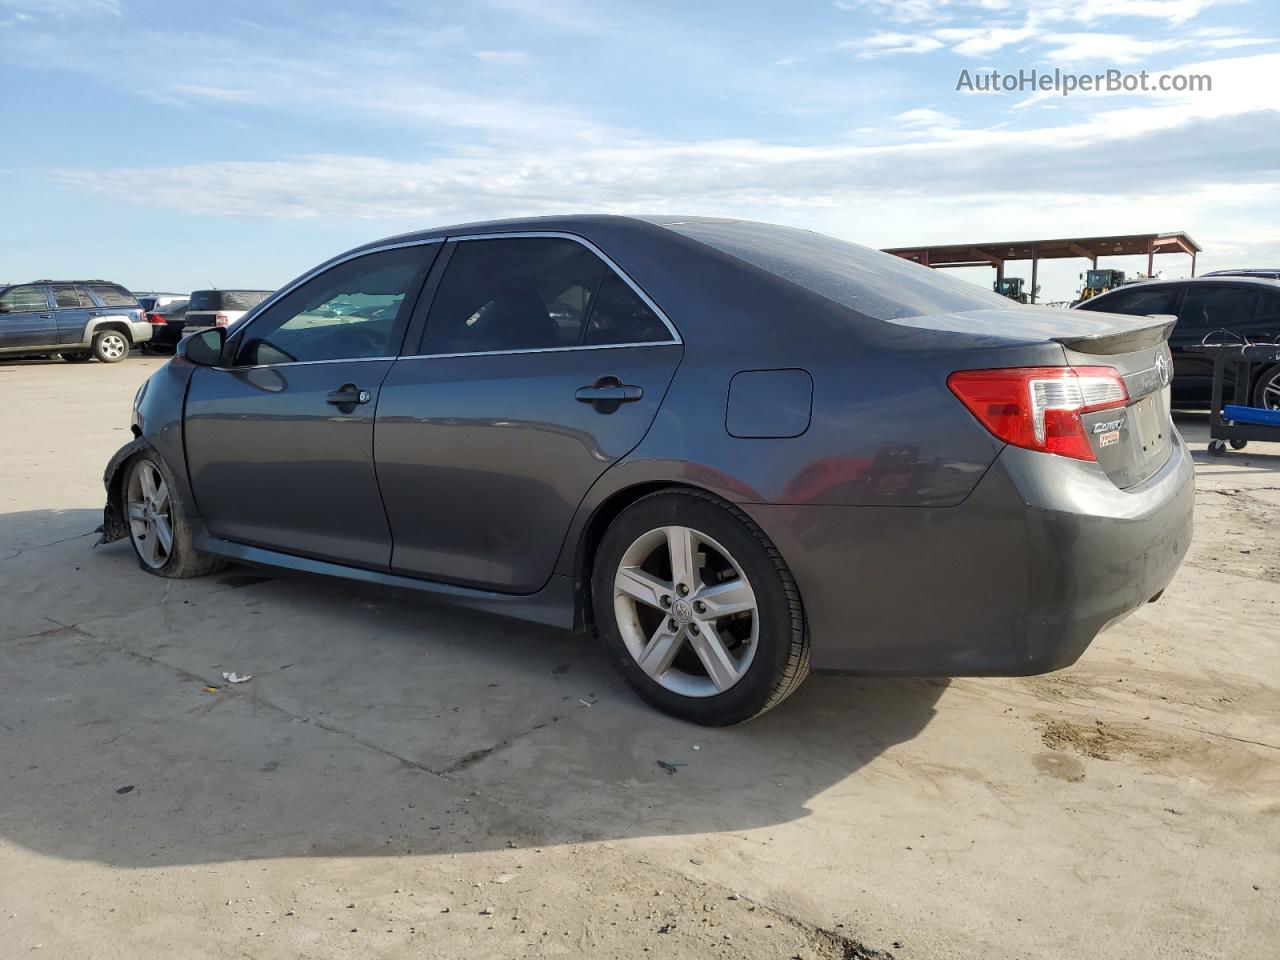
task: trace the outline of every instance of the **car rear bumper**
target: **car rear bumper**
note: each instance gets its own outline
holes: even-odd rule
[[[1170,458],[1158,472],[1136,487],[1119,491],[1095,464],[1006,447],[964,503],[942,508],[796,506],[740,504],[777,544],[797,580],[810,628],[812,666],[819,670],[924,675],[1024,675],[1051,671],[1072,664],[1101,630],[1154,597],[1172,580],[1191,540],[1194,493],[1194,466],[1183,441],[1176,434]]]
[[[150,341],[153,335],[153,328],[151,322],[145,321],[132,321],[129,323],[131,339],[134,344]]]

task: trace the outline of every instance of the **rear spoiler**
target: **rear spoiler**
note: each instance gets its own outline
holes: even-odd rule
[[[1167,314],[1149,314],[1149,318],[1155,322],[1147,326],[1091,336],[1052,338],[1065,347],[1083,353],[1104,355],[1125,353],[1156,346],[1168,340],[1176,322],[1176,316]]]

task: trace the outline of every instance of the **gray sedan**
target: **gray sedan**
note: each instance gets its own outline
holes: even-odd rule
[[[1169,326],[1149,318],[1023,306],[925,267],[807,231],[723,219],[586,216],[470,224],[391,238],[340,255],[282,288],[233,327],[193,334],[137,394],[132,440],[108,464],[104,540],[130,537],[143,570],[164,577],[197,576],[234,561],[412,589],[458,604],[573,629],[595,629],[634,691],[659,709],[701,724],[739,723],[779,704],[811,670],[930,675],[1032,674],[1071,665],[1102,628],[1162,593],[1191,540],[1193,478],[1189,454],[1169,419]]]

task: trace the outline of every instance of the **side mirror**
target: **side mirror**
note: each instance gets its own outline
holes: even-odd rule
[[[176,355],[194,364],[202,366],[215,366],[220,365],[226,340],[226,330],[221,327],[213,327],[185,337],[178,344]]]

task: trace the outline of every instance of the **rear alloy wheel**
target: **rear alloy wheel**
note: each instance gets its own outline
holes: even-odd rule
[[[1280,410],[1280,365],[1275,365],[1265,370],[1255,384],[1253,398],[1253,406],[1271,410]]]
[[[167,578],[187,578],[215,572],[226,566],[225,561],[198,553],[192,545],[190,529],[180,505],[173,493],[174,483],[168,469],[158,460],[144,455],[133,459],[123,485],[123,506],[129,529],[130,539],[140,564],[148,573]]]
[[[116,330],[106,330],[97,334],[93,341],[93,355],[100,361],[106,363],[113,363],[121,361],[127,356],[130,346],[128,339],[124,334]]]
[[[703,493],[676,491],[646,496],[625,510],[607,530],[597,555],[593,580],[593,607],[603,635],[629,684],[652,705],[681,718],[706,725],[724,725],[744,721],[776,705],[797,687],[808,671],[808,645],[798,593],[783,560],[756,525],[737,509]]]

